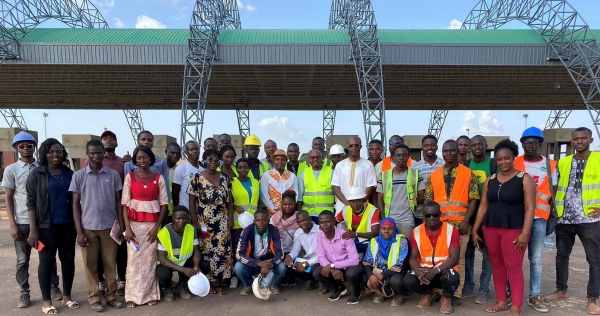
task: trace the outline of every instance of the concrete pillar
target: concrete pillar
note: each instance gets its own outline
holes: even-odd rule
[[[231,144],[234,148],[238,157],[241,158],[241,157],[245,157],[243,150],[243,146],[245,139],[246,138],[241,135],[230,135],[231,139]],[[289,144],[278,144],[282,149],[287,150],[287,145]],[[221,134],[213,134],[213,138],[218,141],[218,139]],[[199,145],[202,147],[202,144]],[[280,146],[285,146],[283,147]]]
[[[404,143],[404,144],[408,146],[410,150],[409,154],[414,161],[420,161],[422,158],[422,139],[426,136],[424,135],[405,135],[404,137],[403,135]]]
[[[167,158],[165,152],[166,148],[169,143],[173,142],[177,143],[177,139],[174,137],[167,135],[154,135],[154,139],[152,151],[155,155],[163,158]]]
[[[487,146],[486,155],[489,157],[494,157],[494,147],[501,141],[506,139],[510,139],[510,137],[508,136],[483,136],[485,137],[487,142]]]
[[[569,128],[562,128],[560,129],[549,129],[543,131],[544,139],[545,140],[539,150],[541,154],[552,159],[557,160],[566,156],[570,155],[574,153],[574,149],[571,145],[572,133],[575,129]]]
[[[88,158],[86,152],[86,147],[87,143],[91,140],[101,140],[100,136],[96,135],[86,134],[62,134],[62,143],[65,148],[69,154],[69,158],[73,161],[71,166],[74,171],[78,170],[84,167],[84,161]]]

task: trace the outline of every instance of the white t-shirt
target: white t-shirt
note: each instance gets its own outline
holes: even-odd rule
[[[179,195],[179,205],[186,206],[184,207],[189,208],[189,196],[187,192],[190,181],[193,176],[198,173],[204,171],[204,168],[201,167],[197,168],[193,166],[193,165],[186,161],[186,162],[176,167],[173,178],[173,183],[182,186]]]
[[[539,161],[529,161],[525,160],[525,170],[533,179],[536,185],[541,184],[548,176],[546,161],[547,158],[542,156],[542,159]],[[557,173],[555,169],[551,176],[551,185],[555,187],[558,183]],[[540,217],[535,216],[536,219]]]
[[[373,165],[369,160],[361,158],[360,160],[354,163],[347,158],[337,164],[332,177],[331,185],[340,187],[342,194],[346,195],[352,186],[359,186],[366,190],[369,187],[377,187],[377,179],[375,169]],[[335,206],[336,214],[340,212],[345,205],[341,201],[337,200]]]

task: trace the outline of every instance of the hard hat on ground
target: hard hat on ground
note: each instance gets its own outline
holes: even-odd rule
[[[525,139],[531,137],[538,138],[540,142],[540,144],[544,142],[544,138],[542,130],[536,127],[531,127],[526,129],[523,133],[521,139],[520,137],[520,142],[523,143]]]
[[[356,200],[363,199],[367,196],[366,195],[365,189],[359,186],[352,186],[349,190],[347,196],[346,194],[346,199],[349,200]]]
[[[17,143],[26,141],[33,142],[37,148],[37,142],[33,136],[27,132],[23,131],[22,131],[15,135],[15,136],[13,139],[12,147],[15,148],[16,148]]]
[[[245,139],[244,146],[261,146],[261,142],[259,138],[256,135],[252,134]]]
[[[199,274],[192,276],[188,281],[188,287],[191,293],[198,296],[202,297],[206,296],[209,292],[210,288],[210,284],[208,280],[204,274],[200,273]]]
[[[345,154],[344,148],[340,145],[338,144],[334,144],[330,149],[329,155]]]
[[[289,159],[285,151],[281,149],[277,149],[272,155],[272,159],[274,159],[274,157],[278,156],[282,156],[286,158],[287,159]]]
[[[265,281],[271,278],[267,277],[263,277],[263,275],[259,274],[254,280],[252,285],[252,289],[253,293],[258,299],[267,300],[269,299],[270,295],[270,291],[268,287],[270,285]],[[273,274],[272,270],[271,272],[270,270],[269,274]]]
[[[249,212],[245,211],[244,212],[238,215],[237,219],[240,226],[244,229],[253,223],[254,217]]]

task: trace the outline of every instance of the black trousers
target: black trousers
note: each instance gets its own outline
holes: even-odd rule
[[[405,273],[403,273],[395,272],[393,275],[388,278],[388,283],[397,295],[398,294],[402,295],[405,291],[405,287],[404,282]],[[367,287],[368,283],[368,277],[365,273],[362,276],[362,281],[361,283],[363,287]]]
[[[56,256],[57,252],[61,263],[61,267],[63,284],[63,294],[70,297],[75,271],[75,246],[77,234],[73,223],[66,223],[64,224],[54,224],[49,228],[39,229],[39,239],[45,246],[43,250],[39,252],[38,278],[43,301],[51,301],[51,289],[53,269],[56,265]]]
[[[127,242],[123,239],[122,243],[118,247],[118,249],[116,257],[117,275],[119,281],[125,281],[126,279],[127,253]],[[99,281],[103,282],[105,281],[104,274],[104,269],[103,262],[101,256],[98,259],[98,265],[97,269]]]
[[[346,268],[347,269],[340,269],[344,274],[344,282],[348,282],[352,287],[353,295],[358,296],[361,290],[361,281],[363,273],[363,267],[359,263],[359,265]],[[331,274],[327,277],[322,276],[321,272],[323,268],[319,264],[315,264],[312,269],[312,274],[315,279],[316,280],[326,286],[332,292],[336,292],[334,290],[343,285],[342,281],[335,280]]]
[[[404,278],[404,284],[405,288],[411,291],[422,295],[430,293],[434,288],[438,289],[442,289],[442,295],[447,298],[451,298],[456,290],[460,283],[460,278],[458,273],[452,269],[448,269],[439,274],[434,277],[428,285],[421,284],[417,276],[412,271],[406,274]]]
[[[163,265],[159,264],[156,269],[156,274],[159,284],[161,288],[170,288],[172,285],[172,278],[174,270]],[[206,274],[210,273],[210,266],[208,262],[202,260],[200,263],[200,269],[202,273],[206,275]],[[178,284],[186,283],[190,279],[186,275],[177,271],[179,278]],[[189,258],[184,264],[184,267],[193,268],[193,258]]]

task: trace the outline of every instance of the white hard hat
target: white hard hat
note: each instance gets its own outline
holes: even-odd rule
[[[341,154],[345,154],[344,147],[338,144],[334,144],[330,149],[330,150],[329,154],[332,155]]]
[[[363,199],[367,196],[366,195],[365,189],[359,186],[352,186],[346,195],[346,200],[356,200]]]
[[[267,300],[269,299],[270,295],[270,291],[268,287],[268,284],[265,284],[265,279],[269,279],[268,278],[264,278],[262,274],[259,274],[259,276],[255,278],[252,285],[252,289],[253,293],[258,299]],[[272,271],[268,272],[272,274]]]
[[[202,297],[206,296],[209,292],[210,288],[210,284],[209,281],[204,274],[200,273],[199,274],[192,276],[188,281],[188,287],[191,293],[198,296]]]
[[[244,212],[238,215],[237,219],[239,224],[243,229],[252,224],[254,220],[253,215],[246,211],[244,211]]]

